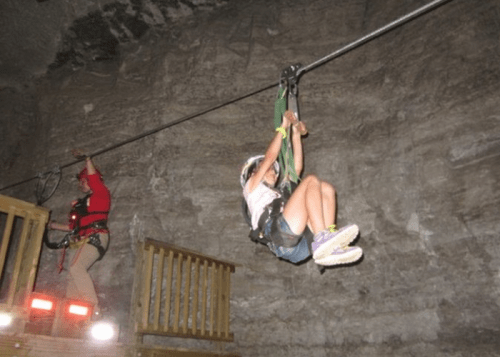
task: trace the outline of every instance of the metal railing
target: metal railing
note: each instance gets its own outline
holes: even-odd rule
[[[230,317],[230,276],[235,270],[235,264],[226,262],[185,249],[150,239],[138,243],[136,273],[136,279],[133,302],[135,333],[140,340],[143,335],[158,335],[201,339],[231,342],[235,338],[229,327]]]
[[[42,207],[7,196],[0,195],[0,232],[2,239],[0,245],[0,274],[2,291],[7,291],[6,297],[2,297],[1,303],[10,307],[23,304],[26,296],[32,292],[35,281],[45,227],[49,217],[50,211]]]

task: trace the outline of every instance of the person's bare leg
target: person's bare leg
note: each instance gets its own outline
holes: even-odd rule
[[[293,232],[300,235],[304,230],[307,224],[309,223],[314,234],[316,234],[326,228],[324,218],[322,198],[321,187],[321,183],[316,176],[310,176],[306,177],[299,185],[290,198],[284,208],[283,215]]]
[[[327,182],[321,181],[321,188],[323,211],[323,219],[326,227],[328,227],[335,224],[336,219],[336,192],[333,186]]]

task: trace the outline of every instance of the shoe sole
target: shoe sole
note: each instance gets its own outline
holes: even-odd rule
[[[345,264],[352,263],[358,261],[362,257],[363,253],[362,249],[358,247],[350,247],[356,249],[351,249],[342,254],[333,254],[325,258],[321,259],[315,259],[315,263],[319,265],[326,266],[340,265]]]
[[[313,254],[313,258],[314,260],[326,258],[337,248],[346,246],[350,243],[355,239],[359,232],[359,227],[356,225],[352,225],[347,227],[345,230],[340,232],[332,239],[319,246]]]

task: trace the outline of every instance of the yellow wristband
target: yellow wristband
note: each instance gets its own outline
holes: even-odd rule
[[[280,132],[283,136],[283,138],[284,140],[287,136],[285,129],[283,127],[280,127],[276,128],[276,131]]]

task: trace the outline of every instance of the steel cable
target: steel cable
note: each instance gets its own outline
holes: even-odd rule
[[[298,70],[298,76],[305,72],[315,68],[355,48],[403,24],[408,22],[413,19],[451,0],[435,0],[394,21],[356,40],[324,57]]]

